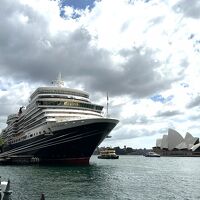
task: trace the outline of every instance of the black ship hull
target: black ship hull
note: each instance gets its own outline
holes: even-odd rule
[[[118,120],[112,119],[86,119],[88,120],[72,122],[78,124],[71,126],[64,126],[60,129],[56,129],[47,134],[40,135],[31,139],[20,142],[12,145],[6,146],[3,149],[3,153],[0,154],[0,158],[3,158],[15,156],[26,156],[30,155],[33,157],[39,158],[39,163],[66,164],[89,164],[89,160],[95,149],[118,123]]]

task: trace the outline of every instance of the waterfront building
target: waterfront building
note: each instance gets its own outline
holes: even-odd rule
[[[167,135],[163,135],[163,137],[156,140],[156,145],[157,146],[153,147],[154,152],[155,152],[163,156],[200,156],[200,147],[199,138],[195,137],[193,137],[188,131],[183,139],[182,135],[175,130],[171,129],[168,129],[168,133]]]

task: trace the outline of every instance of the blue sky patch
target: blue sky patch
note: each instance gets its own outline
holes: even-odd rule
[[[62,8],[60,11],[60,16],[65,19],[69,18],[68,17],[65,13],[65,12]],[[75,13],[74,12],[72,16],[70,16],[70,18],[75,19],[80,17],[82,15]]]
[[[172,100],[174,96],[172,95],[171,95],[166,98],[165,99],[162,95],[158,94],[160,95],[155,95],[150,98],[152,100],[155,102],[167,103],[168,102]]]
[[[94,5],[95,0],[60,0],[60,2],[61,8],[65,6],[69,6],[74,8],[75,9],[85,9],[87,6],[90,10],[91,9],[95,6]]]
[[[188,85],[190,84],[185,83],[184,83],[179,84],[185,88],[190,86]]]
[[[8,91],[6,88],[0,87],[0,90],[3,91]]]

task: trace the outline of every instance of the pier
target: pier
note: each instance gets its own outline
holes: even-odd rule
[[[14,156],[9,156],[1,158],[0,159],[0,165],[9,165],[16,164],[19,165],[17,164],[21,165],[20,164],[24,165],[29,164],[35,164],[39,163],[39,158],[35,157],[32,155],[21,155],[17,156],[18,155]]]

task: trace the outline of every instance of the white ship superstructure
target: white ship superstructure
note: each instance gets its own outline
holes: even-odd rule
[[[40,87],[31,95],[30,99],[30,103],[24,111],[21,107],[18,114],[9,115],[7,121],[8,127],[4,131],[3,137],[6,142],[11,143],[16,143],[23,140],[36,136],[39,134],[48,134],[52,131],[44,125],[50,124],[48,127],[51,127],[51,124],[62,122],[66,122],[70,121],[81,120],[92,118],[102,118],[102,112],[103,106],[96,105],[90,102],[88,93],[81,91],[72,89],[68,89],[60,87]],[[43,129],[40,127],[43,126]]]

